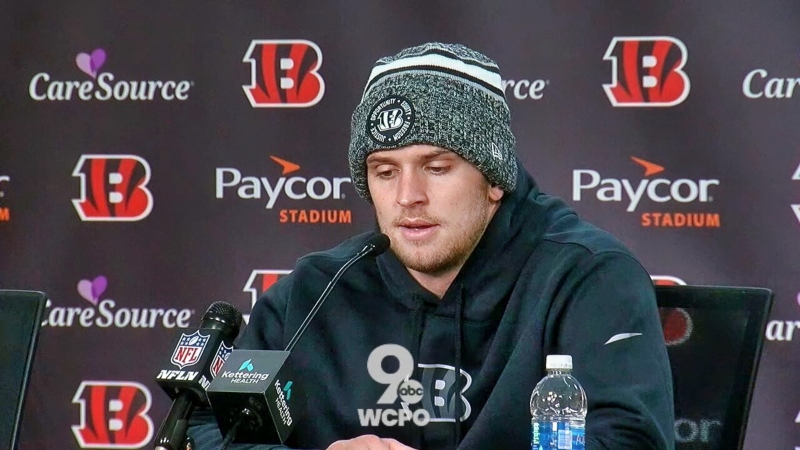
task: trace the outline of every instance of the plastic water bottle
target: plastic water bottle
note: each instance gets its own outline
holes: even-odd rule
[[[587,412],[587,404],[586,395],[580,383],[571,375],[572,367],[572,357],[568,355],[548,355],[546,359],[547,374],[536,386],[531,396],[530,402],[532,434],[531,450],[585,450],[585,419]]]

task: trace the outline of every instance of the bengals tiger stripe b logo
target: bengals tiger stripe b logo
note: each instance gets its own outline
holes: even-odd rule
[[[257,301],[270,287],[280,279],[291,273],[291,270],[257,270],[252,271],[244,287],[243,292],[250,292],[250,298],[248,304],[242,306],[239,310],[246,311],[243,315],[244,322],[249,323],[250,312]]]
[[[251,64],[251,84],[242,87],[252,107],[309,107],[319,102],[324,93],[325,84],[318,72],[322,62],[322,54],[320,49],[315,43],[305,40],[253,40],[242,60]]]
[[[101,381],[82,381],[71,401],[80,406],[80,423],[71,427],[80,448],[89,449],[136,449],[144,447],[151,440],[154,430],[153,422],[148,413],[152,403],[151,394],[147,387],[137,382]]]
[[[612,83],[602,85],[613,107],[661,107],[674,106],[683,102],[688,96],[690,89],[690,82],[686,73],[682,70],[687,61],[688,51],[683,42],[673,37],[613,37],[603,59],[612,61]]]
[[[153,206],[153,195],[147,187],[151,174],[150,166],[145,159],[135,155],[82,155],[74,169],[72,175],[80,178],[81,186],[80,198],[71,200],[82,221],[140,221],[149,215]]]

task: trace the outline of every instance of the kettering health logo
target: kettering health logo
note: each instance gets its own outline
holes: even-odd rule
[[[91,279],[83,279],[78,282],[77,287],[78,294],[87,302],[91,304],[91,307],[59,306],[53,307],[53,301],[47,300],[46,307],[45,320],[41,325],[59,328],[77,327],[88,328],[92,327],[107,328],[154,328],[161,327],[169,329],[176,328],[188,328],[194,311],[189,309],[163,308],[138,308],[118,307],[116,301],[112,299],[100,299],[108,287],[108,280],[103,274]]]
[[[252,363],[252,359],[248,359],[241,364],[238,370],[234,371],[225,371],[221,374],[217,376],[220,378],[229,379],[230,383],[243,384],[256,384],[269,379],[270,374],[259,372]]]
[[[117,80],[113,72],[101,71],[108,58],[107,52],[102,48],[97,48],[88,53],[82,52],[77,54],[74,60],[76,67],[91,79],[71,80],[59,79],[47,72],[39,72],[32,77],[29,84],[29,96],[36,101],[68,101],[76,99],[83,101],[97,100],[102,101],[151,101],[159,99],[167,101],[186,101],[189,97],[189,90],[194,86],[194,82],[187,80]]]

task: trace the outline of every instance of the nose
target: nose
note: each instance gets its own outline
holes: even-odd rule
[[[417,170],[406,170],[400,172],[396,200],[398,204],[405,207],[409,207],[413,205],[427,202],[426,190],[424,177]]]

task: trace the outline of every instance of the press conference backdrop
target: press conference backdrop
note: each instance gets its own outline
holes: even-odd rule
[[[167,398],[154,384],[155,368],[170,356],[170,344],[186,327],[196,327],[205,308],[215,300],[228,300],[247,315],[255,298],[292,267],[299,256],[331,246],[374,225],[370,206],[355,194],[346,163],[350,118],[374,60],[405,47],[429,41],[462,42],[495,58],[501,69],[521,160],[545,191],[568,200],[582,216],[622,238],[659,283],[761,285],[776,293],[746,439],[746,449],[791,449],[800,444],[800,374],[790,368],[800,365],[798,253],[800,225],[800,3],[791,0],[675,2],[578,2],[348,1],[80,2],[34,1],[5,2],[0,8],[0,126],[0,288],[45,290],[50,296],[22,429],[22,449],[147,448],[168,406]],[[679,417],[678,441],[702,444],[715,429],[715,417]],[[714,371],[698,371],[697,376],[714,386]]]

